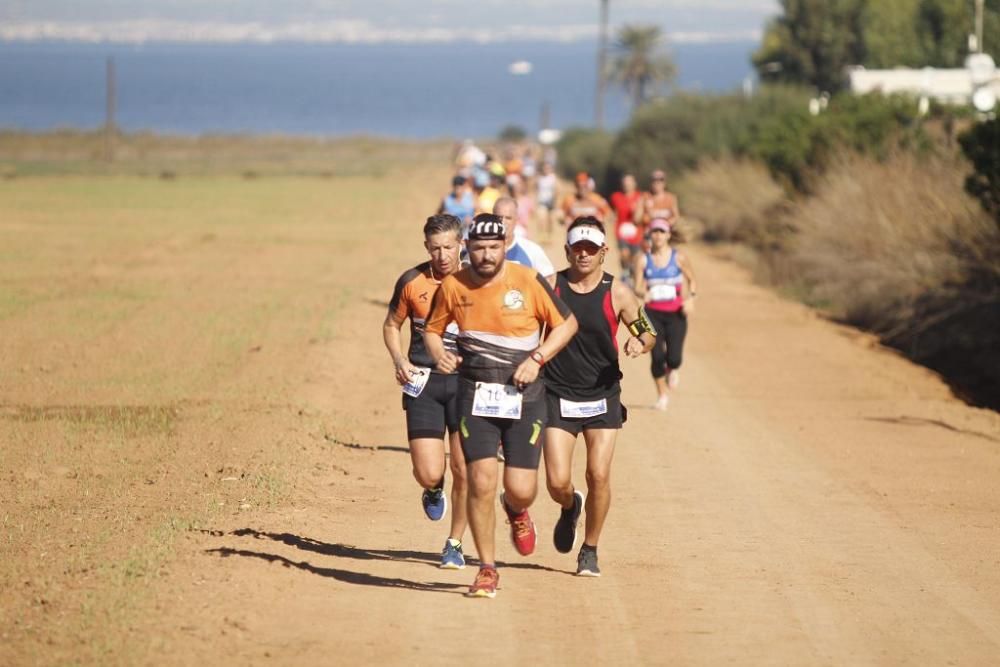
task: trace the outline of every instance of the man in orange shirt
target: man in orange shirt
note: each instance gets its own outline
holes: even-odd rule
[[[579,172],[575,180],[575,192],[566,196],[561,205],[563,216],[563,224],[567,224],[580,217],[594,217],[603,222],[607,217],[611,210],[609,205],[603,197],[593,191],[591,177],[585,172]]]
[[[538,469],[547,417],[544,387],[538,376],[541,367],[567,344],[577,331],[576,319],[535,269],[505,261],[505,231],[502,219],[492,213],[476,215],[468,237],[469,266],[445,278],[437,292],[425,327],[425,343],[437,369],[444,374],[458,371],[459,430],[469,476],[468,515],[481,566],[468,595],[494,598],[499,578],[495,565],[495,498],[499,474],[497,443],[502,445],[505,458],[501,503],[509,519],[514,546],[521,555],[531,555],[535,546],[536,531],[527,510],[537,494]],[[446,350],[443,336],[449,323],[458,324],[458,352]],[[540,340],[542,325],[550,329],[545,341]]]

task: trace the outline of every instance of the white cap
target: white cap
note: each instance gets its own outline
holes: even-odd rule
[[[586,241],[598,246],[603,246],[605,242],[605,235],[598,229],[591,226],[581,225],[570,230],[567,239],[567,245],[571,246],[581,242]]]

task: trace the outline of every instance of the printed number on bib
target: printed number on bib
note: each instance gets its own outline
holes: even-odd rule
[[[578,402],[560,398],[560,411],[563,418],[587,418],[602,415],[607,412],[607,399]]]
[[[676,299],[678,295],[677,288],[675,285],[669,284],[658,284],[651,287],[649,292],[651,301],[670,301]]]
[[[495,383],[477,382],[472,409],[472,415],[477,416],[510,419],[520,419],[522,410],[522,394],[514,386]]]
[[[414,398],[418,397],[422,392],[426,386],[431,374],[430,368],[418,368],[410,376],[409,380],[402,388],[403,393]]]

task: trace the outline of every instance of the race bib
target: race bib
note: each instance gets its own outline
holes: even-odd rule
[[[414,372],[410,375],[410,379],[402,388],[403,393],[414,398],[418,397],[424,389],[431,375],[431,370],[428,368],[416,368]]]
[[[617,234],[619,239],[626,240],[631,240],[635,238],[639,230],[635,224],[631,222],[625,222],[618,226]]]
[[[514,386],[495,383],[477,382],[473,402],[472,415],[476,416],[509,419],[520,419],[522,410],[522,394]]]
[[[677,289],[676,285],[668,284],[658,284],[651,287],[649,291],[650,299],[652,301],[671,301],[677,298]]]
[[[592,401],[586,401],[578,402],[560,398],[560,411],[563,418],[587,418],[601,415],[607,413],[607,399],[603,399]]]

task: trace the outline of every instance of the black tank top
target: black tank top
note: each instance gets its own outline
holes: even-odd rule
[[[618,350],[616,338],[618,323],[611,292],[613,276],[605,271],[596,288],[588,293],[578,293],[568,285],[568,269],[557,273],[555,291],[567,305],[578,321],[579,330],[569,344],[544,366],[546,387],[556,395],[571,400],[590,400],[612,396],[620,393],[620,380],[622,376],[618,362]]]

